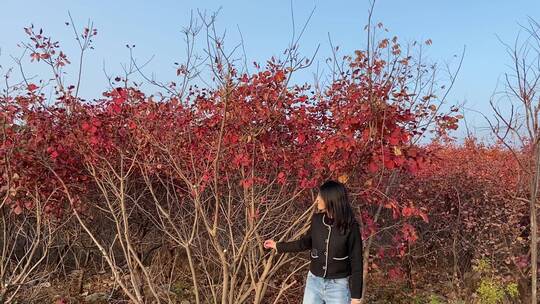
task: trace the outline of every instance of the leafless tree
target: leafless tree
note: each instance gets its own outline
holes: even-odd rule
[[[513,153],[522,171],[527,178],[528,196],[516,198],[525,201],[529,204],[530,222],[530,252],[531,258],[530,281],[531,303],[537,303],[538,240],[537,209],[538,191],[540,175],[540,81],[540,23],[530,18],[527,24],[522,26],[525,35],[523,39],[519,34],[512,45],[504,43],[508,54],[512,62],[512,71],[504,74],[504,87],[501,92],[495,93],[489,102],[494,113],[492,118],[485,117],[489,124],[494,135],[503,144]]]
[[[56,228],[50,217],[45,214],[44,210],[48,201],[40,197],[38,190],[26,192],[27,200],[32,206],[32,210],[23,210],[26,206],[14,212],[12,206],[6,204],[10,197],[17,195],[17,191],[24,191],[13,184],[8,183],[8,189],[4,193],[2,202],[0,206],[0,224],[1,228],[0,243],[1,248],[0,257],[0,303],[12,303],[21,290],[27,287],[41,283],[50,275],[43,269],[55,237]],[[12,180],[18,178],[16,174]]]

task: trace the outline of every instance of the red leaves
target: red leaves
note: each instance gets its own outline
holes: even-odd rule
[[[244,189],[251,187],[254,183],[254,179],[252,178],[245,178],[240,181],[240,183]]]
[[[61,67],[71,63],[68,59],[65,53],[61,52],[60,52],[57,59],[56,58],[55,66],[57,67]]]
[[[297,100],[298,102],[303,103],[307,101],[308,100],[308,96],[304,95],[300,96],[297,98]]]
[[[418,172],[418,165],[416,161],[417,160],[412,159],[408,159],[406,163],[408,172],[414,175],[415,174]]]
[[[404,241],[405,240],[410,243],[415,243],[418,238],[417,234],[416,233],[416,229],[411,225],[407,223],[405,223],[401,229],[401,233],[403,234]]]
[[[280,172],[277,177],[278,178],[277,180],[279,184],[284,185],[286,181],[286,176],[285,172]]]
[[[347,174],[341,174],[340,176],[339,174],[338,180],[340,183],[345,184],[347,183],[349,179],[349,175]]]
[[[241,78],[240,77],[240,82],[245,83],[247,83],[249,80],[249,78],[247,74],[243,74]]]
[[[393,219],[395,219],[399,218],[400,213],[399,211],[398,204],[395,200],[391,199],[386,199],[388,200],[384,203],[384,207],[391,210]]]
[[[400,280],[404,278],[404,274],[402,270],[398,267],[392,267],[392,268],[388,270],[388,279],[392,281],[396,281]]]
[[[420,216],[425,223],[429,223],[428,215],[425,212],[421,211],[417,211],[416,215]]]
[[[406,218],[414,216],[418,216],[419,217],[426,223],[428,223],[429,222],[428,217],[426,213],[410,204],[409,206],[406,206],[402,208],[402,216]]]
[[[16,215],[20,215],[22,213],[23,209],[21,205],[17,203],[12,206],[12,212],[16,214]]]
[[[405,217],[409,217],[413,215],[414,213],[414,208],[412,207],[404,207],[402,210],[402,215]]]
[[[81,125],[81,129],[86,132],[86,133],[92,137],[95,137],[99,130],[99,128],[101,125],[101,121],[95,118],[93,118],[88,122],[83,122]]]
[[[59,154],[58,150],[54,147],[49,147],[48,146],[47,151],[50,155],[50,156],[52,159],[56,159],[59,155]]]
[[[399,157],[395,157],[394,156],[393,161],[397,167],[402,167],[405,162],[405,158],[401,156],[397,156]]]
[[[93,28],[84,27],[83,31],[81,35],[82,38],[84,39],[88,39],[92,37],[97,35],[97,29]]]
[[[225,137],[226,142],[230,144],[235,144],[239,142],[240,138],[237,133],[228,133],[230,134],[226,134]]]
[[[81,126],[81,127],[84,131],[88,131],[90,128],[90,124],[86,122],[83,122]]]
[[[102,123],[101,122],[101,121],[96,118],[92,118],[91,121],[92,125],[98,127],[100,127]]]
[[[283,70],[279,70],[275,73],[274,78],[274,80],[279,83],[286,79],[286,78],[285,74]]]
[[[298,134],[297,139],[297,140],[299,144],[303,144],[304,143],[306,139],[305,134],[302,133]]]
[[[389,139],[389,144],[392,145],[397,145],[399,144],[402,137],[402,133],[400,129],[399,128],[395,128],[392,132]]]
[[[384,39],[380,41],[378,47],[378,48],[383,49],[387,47],[389,43],[389,40],[388,39]]]
[[[67,57],[63,52],[59,50],[59,43],[51,40],[51,38],[47,37],[42,34],[42,30],[41,29],[37,35],[33,30],[33,26],[24,29],[29,36],[32,43],[27,43],[23,44],[32,52],[30,54],[31,62],[36,61],[45,60],[49,64],[55,67],[61,67],[65,65],[70,63]]]
[[[30,83],[29,85],[28,83],[27,90],[31,92],[32,92],[38,89],[39,87],[37,85]]]
[[[368,172],[373,173],[377,172],[379,167],[376,163],[372,161],[372,162],[369,163],[368,168]]]
[[[112,112],[112,113],[116,114],[120,113],[122,109],[120,105],[116,103],[112,104],[110,108]]]
[[[34,151],[49,157],[48,161],[68,183],[68,187],[82,191],[92,188],[93,178],[88,172],[88,167],[97,166],[105,173],[113,166],[137,156],[133,176],[140,176],[143,167],[174,185],[185,179],[194,180],[195,187],[182,188],[183,195],[209,196],[209,191],[231,191],[234,195],[266,188],[269,182],[276,182],[286,191],[315,188],[325,177],[334,176],[361,192],[359,203],[385,207],[384,220],[375,221],[366,210],[362,215],[364,237],[370,236],[389,226],[398,237],[394,248],[388,248],[388,255],[407,252],[403,244],[416,241],[418,237],[411,223],[428,222],[427,211],[419,207],[420,202],[404,206],[402,196],[379,196],[386,185],[390,171],[403,170],[399,173],[407,178],[421,170],[426,156],[423,148],[411,146],[411,137],[419,133],[417,123],[426,117],[409,106],[412,94],[404,80],[396,78],[390,81],[386,74],[390,64],[405,65],[406,61],[395,61],[370,54],[369,61],[366,52],[358,51],[356,57],[352,57],[347,71],[316,93],[307,85],[286,84],[289,75],[283,64],[270,61],[254,74],[232,74],[229,87],[189,88],[185,96],[168,98],[168,94],[147,96],[136,87],[117,87],[107,92],[97,102],[86,102],[77,98],[59,99],[57,106],[47,106],[41,112],[17,102],[14,117],[19,117],[18,106],[25,109],[29,124],[36,132],[29,135],[19,132],[12,142],[28,152],[30,160]],[[32,60],[43,61],[60,67],[69,62],[66,55],[57,49],[55,43],[29,29],[28,33],[42,46],[30,51]],[[52,193],[57,185],[50,184],[50,173],[39,166],[39,162],[28,161],[17,166],[37,178],[29,183],[38,183],[44,194]],[[385,39],[380,45],[395,54],[400,52],[398,41]],[[456,127],[454,116],[439,116],[438,123],[448,129]],[[39,104],[38,96],[24,92],[23,97],[31,103]],[[256,219],[260,216],[256,207],[248,210],[247,218]],[[183,65],[176,69],[178,77],[190,73]],[[52,212],[66,207],[59,204],[46,207]],[[34,93],[41,88],[31,83],[26,89]],[[62,190],[53,201],[66,202]],[[24,206],[14,205],[14,213],[21,213]],[[89,28],[82,34],[87,38],[94,34]],[[85,197],[84,202],[99,204],[99,200],[90,200]],[[373,73],[380,75],[369,79],[365,76]],[[398,65],[395,70],[412,70]],[[68,113],[60,112],[60,108],[69,109]],[[364,208],[370,212],[377,208]]]
[[[241,153],[234,156],[233,163],[236,166],[247,166],[250,164],[250,160],[248,156],[249,155],[243,154],[245,153]]]
[[[385,160],[384,164],[385,168],[389,169],[390,170],[394,169],[395,168],[395,164],[393,160],[389,159],[387,160]]]
[[[121,113],[122,109],[122,105],[127,101],[128,97],[128,91],[123,88],[118,87],[110,92],[105,94],[106,96],[110,96],[112,100],[112,104],[109,104],[109,110],[108,108],[109,113],[113,114],[117,114]]]
[[[117,88],[111,92],[111,95],[113,103],[117,105],[121,105],[123,103],[127,100],[128,95],[127,91],[122,88]]]
[[[137,127],[136,123],[133,121],[129,121],[128,126],[129,129],[131,130],[135,130]]]
[[[67,304],[68,302],[68,300],[64,299],[66,298],[61,297],[55,301],[54,304]]]
[[[39,61],[42,59],[48,59],[52,56],[50,54],[46,53],[40,53],[34,52],[30,54],[31,60],[32,63],[34,60]]]
[[[527,268],[530,264],[530,260],[528,256],[529,255],[522,255],[514,258],[516,266],[517,266],[522,269],[523,269]]]

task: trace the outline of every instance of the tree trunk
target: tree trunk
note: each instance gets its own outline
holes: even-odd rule
[[[534,152],[534,162],[533,166],[534,170],[534,174],[532,180],[530,192],[531,193],[530,202],[530,218],[531,226],[530,224],[531,234],[531,304],[537,304],[537,252],[538,238],[537,227],[536,204],[538,188],[538,183],[540,175],[540,146],[538,141],[535,141]]]

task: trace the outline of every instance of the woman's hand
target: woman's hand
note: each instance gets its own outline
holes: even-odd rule
[[[269,249],[276,249],[276,242],[273,240],[265,240],[264,243],[264,248]]]
[[[362,299],[353,299],[355,298],[351,299],[351,304],[361,304],[363,303]]]

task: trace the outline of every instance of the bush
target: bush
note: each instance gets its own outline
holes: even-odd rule
[[[477,261],[473,269],[480,274],[480,280],[479,285],[476,291],[479,300],[479,304],[493,304],[504,303],[504,301],[511,302],[519,296],[518,288],[516,283],[512,282],[505,283],[501,277],[497,275],[489,260],[484,258]]]

